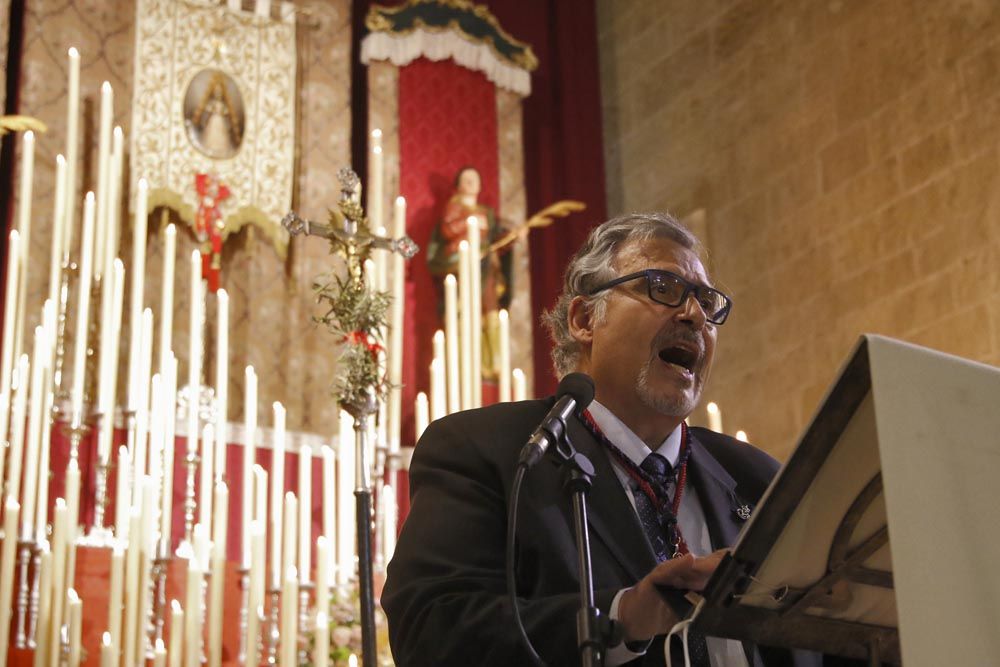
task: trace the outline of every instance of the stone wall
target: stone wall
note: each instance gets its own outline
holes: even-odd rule
[[[667,208],[681,218],[703,208],[715,280],[735,298],[734,314],[720,332],[716,366],[705,398],[721,404],[726,431],[745,429],[756,443],[781,458],[787,455],[861,332],[881,333],[991,364],[1000,364],[1000,190],[997,186],[1000,129],[1000,6],[990,0],[883,0],[648,2],[637,0],[598,0],[605,145],[610,212]]]

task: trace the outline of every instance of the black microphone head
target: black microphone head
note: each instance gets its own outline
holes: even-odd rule
[[[590,376],[583,373],[575,372],[564,376],[558,385],[556,393],[557,399],[567,395],[572,397],[575,402],[575,413],[578,417],[589,405],[593,401],[595,394],[594,382]]]

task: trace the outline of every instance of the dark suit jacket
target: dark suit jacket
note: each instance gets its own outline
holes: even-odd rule
[[[381,600],[388,618],[391,647],[398,665],[526,665],[531,663],[521,645],[506,594],[504,569],[507,505],[520,449],[553,404],[550,399],[501,404],[451,415],[431,424],[417,445],[410,470],[411,506],[397,545]],[[521,490],[516,547],[516,571],[520,611],[527,632],[543,660],[550,665],[579,665],[575,625],[579,589],[571,502],[562,485],[563,471],[545,460],[528,472]],[[574,419],[567,428],[572,444],[595,465],[596,475],[588,500],[594,588],[597,606],[606,614],[617,591],[636,583],[657,564],[635,512],[602,446]],[[742,503],[755,504],[778,469],[778,463],[767,454],[727,436],[692,427],[689,483],[696,488],[715,549],[732,545],[743,523],[734,512]],[[654,641],[650,651],[635,664],[663,665],[662,641]],[[777,658],[778,664],[807,664],[785,654]]]

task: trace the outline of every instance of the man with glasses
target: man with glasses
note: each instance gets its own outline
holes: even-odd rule
[[[574,446],[594,463],[596,474],[588,499],[595,596],[600,612],[617,620],[624,640],[608,651],[606,664],[664,664],[662,638],[690,609],[684,591],[701,591],[779,467],[777,462],[763,452],[727,436],[683,424],[698,403],[711,368],[718,329],[731,313],[732,300],[713,286],[700,259],[698,240],[672,217],[656,213],[618,217],[595,228],[567,267],[564,289],[554,308],[543,316],[554,341],[552,356],[558,377],[577,371],[593,377],[596,397],[581,420],[570,420],[566,428]],[[398,665],[528,665],[533,660],[521,641],[505,592],[504,555],[507,503],[520,448],[554,403],[550,400],[503,404],[452,415],[432,424],[418,443],[410,472],[412,505],[388,571],[382,602],[388,617],[391,643]],[[529,471],[521,491],[515,562],[520,615],[534,649],[549,666],[579,664],[575,622],[579,588],[570,496],[562,487],[562,472],[544,463]],[[818,664],[818,656],[767,650],[736,641],[690,636],[688,650],[693,665],[718,667],[770,664]]]

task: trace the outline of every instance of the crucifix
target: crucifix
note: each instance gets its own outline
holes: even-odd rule
[[[343,256],[347,265],[347,280],[337,280],[335,285],[318,286],[318,294],[331,308],[321,320],[341,336],[345,351],[341,358],[343,366],[336,396],[340,407],[354,418],[356,462],[356,482],[355,486],[360,612],[362,631],[362,659],[364,667],[373,667],[377,664],[375,631],[372,543],[372,487],[365,455],[367,449],[368,421],[377,411],[377,397],[385,394],[386,387],[378,357],[381,348],[378,328],[383,325],[388,299],[384,293],[371,293],[365,283],[364,263],[374,249],[398,253],[408,260],[420,249],[408,236],[392,239],[374,235],[360,203],[360,180],[352,169],[345,167],[338,172],[341,190],[337,209],[331,210],[329,223],[319,223],[303,219],[293,211],[284,216],[282,224],[293,236],[301,234],[324,237],[330,241],[332,252]]]

